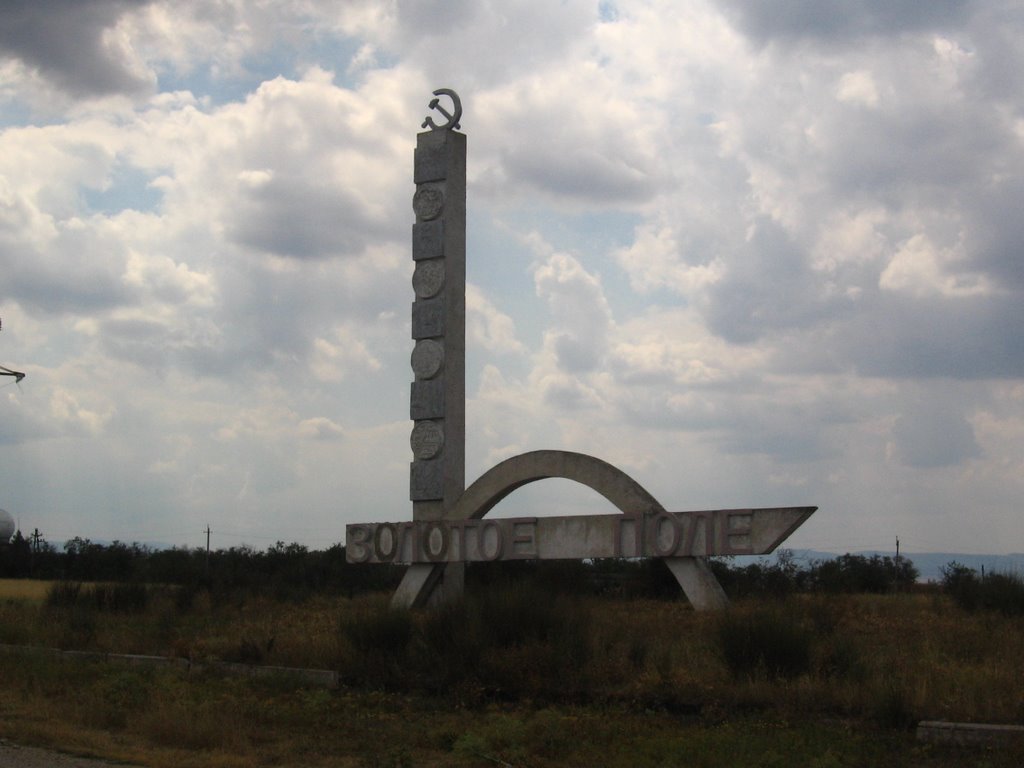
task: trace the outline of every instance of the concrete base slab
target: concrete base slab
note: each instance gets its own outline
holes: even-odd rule
[[[936,744],[960,746],[1002,747],[1012,746],[1024,748],[1024,726],[1012,725],[961,723],[939,721],[920,721],[917,730],[917,739],[923,742]]]

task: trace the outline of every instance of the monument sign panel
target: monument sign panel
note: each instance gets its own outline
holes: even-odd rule
[[[723,555],[756,555],[769,553],[815,511],[815,507],[736,509],[671,513],[504,518],[357,524],[347,525],[346,540],[348,560],[355,563],[435,563],[480,562],[531,559],[545,560],[626,557],[678,558]]]

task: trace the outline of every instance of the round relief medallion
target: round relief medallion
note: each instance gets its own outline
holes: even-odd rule
[[[416,296],[420,298],[431,298],[437,295],[444,285],[444,265],[442,261],[437,259],[418,262],[414,271],[412,282]]]
[[[430,421],[420,421],[415,424],[410,437],[410,443],[415,459],[424,460],[435,458],[441,451],[444,441],[443,430],[437,423]]]
[[[444,348],[439,342],[427,339],[418,341],[415,346],[411,355],[411,366],[417,378],[422,379],[430,379],[437,375],[442,369],[444,360]]]
[[[442,191],[436,188],[424,187],[416,191],[413,198],[413,208],[416,215],[423,220],[431,220],[437,217],[442,212],[444,199]]]

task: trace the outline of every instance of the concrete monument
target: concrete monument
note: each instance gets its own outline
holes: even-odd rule
[[[346,558],[353,563],[409,563],[409,567],[393,599],[393,605],[412,607],[453,598],[462,592],[465,562],[525,559],[581,559],[605,557],[662,557],[696,609],[718,609],[728,601],[704,559],[712,555],[753,555],[770,553],[813,513],[817,507],[759,508],[669,512],[631,477],[608,463],[588,455],[564,451],[534,451],[502,461],[465,489],[465,291],[466,137],[457,131],[463,108],[456,92],[439,88],[428,106],[446,119],[440,125],[427,115],[415,149],[412,241],[413,273],[412,338],[411,436],[410,497],[414,509],[412,522],[348,524],[346,534]],[[482,518],[500,501],[522,485],[548,478],[566,478],[588,486],[609,500],[622,514],[562,517]],[[442,104],[442,96],[451,102],[451,113]]]

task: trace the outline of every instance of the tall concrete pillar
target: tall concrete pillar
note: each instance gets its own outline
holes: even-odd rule
[[[413,198],[412,258],[416,264],[412,280],[415,297],[412,307],[412,336],[414,343],[411,360],[414,377],[411,389],[410,416],[413,422],[410,441],[413,457],[410,467],[410,493],[414,520],[440,520],[465,489],[465,377],[466,137],[450,125],[418,134],[414,160],[414,181],[416,188]],[[411,599],[400,597],[415,588],[416,602],[449,600],[461,594],[464,578],[464,564],[412,566],[395,597],[397,604]]]

